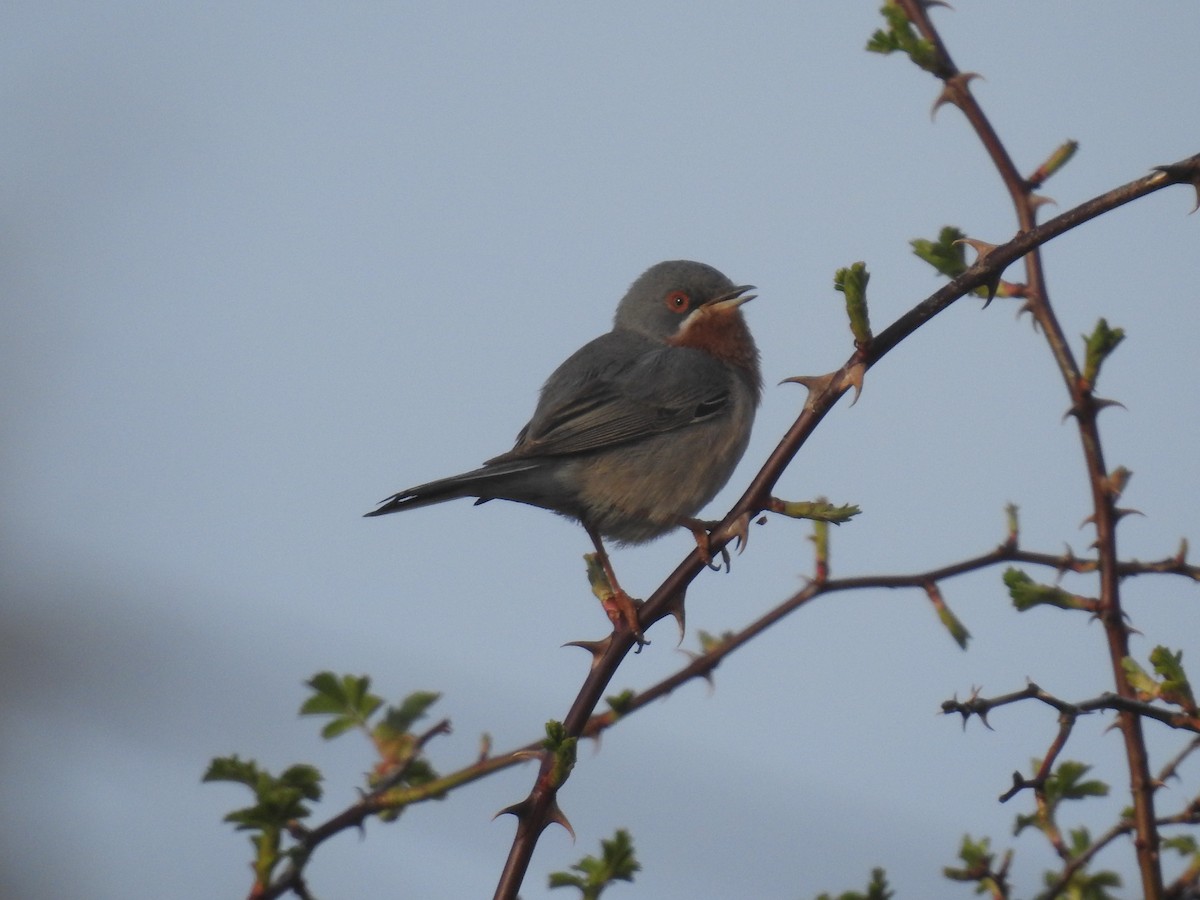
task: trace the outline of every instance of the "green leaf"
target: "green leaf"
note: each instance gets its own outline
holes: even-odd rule
[[[725,645],[735,636],[733,631],[727,630],[718,635],[714,635],[702,629],[697,632],[698,642],[702,653],[708,653]]]
[[[1189,834],[1185,834],[1163,839],[1162,844],[1163,849],[1172,850],[1184,856],[1192,855],[1200,853],[1200,844],[1194,836]]]
[[[1084,381],[1090,386],[1094,386],[1098,377],[1102,365],[1107,358],[1125,338],[1125,331],[1120,328],[1110,328],[1106,319],[1100,318],[1091,335],[1085,335],[1085,362],[1083,376]]]
[[[248,786],[254,794],[255,804],[229,813],[224,820],[235,824],[239,830],[282,828],[290,821],[308,816],[310,811],[304,804],[305,800],[315,801],[321,798],[321,773],[313,766],[300,764],[291,766],[277,777],[259,768],[254,761],[243,761],[234,756],[213,760],[203,778],[204,782],[229,781]]]
[[[596,900],[606,887],[616,881],[632,882],[634,874],[642,868],[637,860],[629,833],[623,829],[618,829],[611,840],[601,840],[601,857],[588,855],[570,867],[579,875],[563,872],[553,872],[549,877],[549,888],[572,887],[579,889],[584,900]]]
[[[871,879],[865,892],[850,891],[842,893],[835,898],[827,893],[821,893],[816,900],[890,900],[894,895],[887,881],[885,870],[879,867],[872,869]]]
[[[896,52],[904,52],[921,68],[927,71],[934,72],[936,68],[936,52],[933,44],[928,40],[918,37],[908,18],[897,4],[889,0],[880,10],[887,24],[886,30],[880,29],[873,34],[866,46],[867,51],[885,54]]]
[[[1159,695],[1164,701],[1178,705],[1190,713],[1195,713],[1197,709],[1195,699],[1189,682],[1182,666],[1182,651],[1174,653],[1164,646],[1158,645],[1150,654],[1150,661],[1162,680],[1159,690]]]
[[[952,279],[959,276],[968,269],[966,254],[965,233],[953,226],[944,226],[935,241],[922,238],[913,239],[910,243],[915,255],[935,268],[938,273]],[[979,286],[970,293],[985,298],[989,296],[988,286]]]
[[[1092,603],[1057,586],[1039,584],[1021,570],[1010,566],[1003,575],[1003,581],[1017,610],[1022,612],[1039,605],[1046,605],[1064,609],[1091,609]]]
[[[229,757],[222,757],[214,758],[202,778],[203,782],[225,781],[239,783],[254,788],[260,776],[256,762],[252,760],[241,760],[236,754]]]
[[[542,743],[543,747],[554,755],[554,766],[550,774],[550,780],[552,785],[557,788],[562,786],[570,775],[576,760],[577,738],[569,736],[561,722],[554,720],[549,720],[546,725],[546,732],[547,736]]]
[[[1141,700],[1150,701],[1159,698],[1159,683],[1132,658],[1127,656],[1121,660],[1122,669],[1130,685],[1137,693]]]
[[[1073,873],[1067,885],[1058,896],[1083,900],[1117,900],[1116,895],[1110,893],[1106,888],[1122,886],[1121,877],[1115,872],[1104,870],[1093,872],[1086,869],[1079,869]],[[1043,879],[1047,887],[1056,885],[1061,877],[1061,872],[1050,870],[1044,873]]]
[[[440,693],[424,691],[418,691],[410,694],[405,698],[400,707],[388,707],[385,716],[385,720],[389,728],[397,732],[402,733],[410,731],[413,724],[423,718],[430,706],[440,699]]]
[[[628,711],[636,696],[635,692],[630,689],[626,689],[618,694],[609,696],[605,699],[607,704],[617,717],[625,715]]]
[[[343,675],[340,679],[329,671],[318,673],[306,683],[314,693],[301,705],[300,714],[333,716],[332,720],[321,731],[323,738],[330,739],[356,727],[366,730],[369,719],[383,703],[382,699],[369,692],[370,680],[368,676]]]
[[[1046,781],[1044,789],[1048,802],[1054,804],[1064,800],[1075,800],[1087,797],[1096,797],[1107,796],[1110,787],[1105,783],[1097,780],[1082,780],[1092,767],[1077,761],[1067,760],[1061,763]],[[1040,767],[1039,763],[1035,765],[1035,770]]]
[[[939,233],[938,238],[932,241],[920,238],[910,241],[914,254],[932,266],[941,274],[952,279],[965,272],[968,267],[966,259],[965,245],[959,242],[967,235],[954,226],[944,226]]]
[[[1029,180],[1032,185],[1039,186],[1063,167],[1075,154],[1079,146],[1078,142],[1074,140],[1067,140],[1057,148],[1038,168]]]
[[[841,525],[862,512],[857,505],[849,504],[836,506],[824,500],[812,501],[784,501],[780,500],[770,506],[772,511],[789,517]]]
[[[866,288],[870,277],[864,262],[855,262],[851,266],[836,270],[834,281],[834,288],[845,295],[846,308],[856,345],[865,347],[872,339],[866,296]]]
[[[962,649],[966,650],[970,637],[969,631],[948,606],[942,604],[937,610],[939,619],[955,641]]]

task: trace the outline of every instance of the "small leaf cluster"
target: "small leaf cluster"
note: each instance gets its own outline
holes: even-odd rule
[[[1026,827],[1032,827],[1046,834],[1053,839],[1057,840],[1056,817],[1062,803],[1066,801],[1079,800],[1089,797],[1102,797],[1108,795],[1109,787],[1104,781],[1084,778],[1092,767],[1080,762],[1068,760],[1061,763],[1055,771],[1046,778],[1039,792],[1038,810],[1032,814],[1021,814],[1016,817],[1013,835],[1019,835]],[[1041,760],[1033,760],[1033,771],[1038,771],[1041,766]]]
[[[1091,871],[1081,868],[1072,873],[1066,883],[1060,890],[1060,895],[1085,900],[1118,900],[1118,896],[1109,892],[1107,888],[1119,888],[1123,884],[1119,874],[1109,870]],[[1069,831],[1068,858],[1077,858],[1090,850],[1092,846],[1092,839],[1088,830],[1083,827]],[[1044,883],[1048,888],[1057,886],[1062,878],[1054,871],[1046,871],[1043,876]]]
[[[549,888],[574,887],[580,890],[581,900],[596,900],[609,885],[617,881],[632,882],[634,874],[642,868],[636,858],[630,834],[625,829],[618,829],[611,840],[601,840],[601,857],[588,855],[577,863],[571,865],[572,872],[554,872],[549,875]]]
[[[872,340],[866,294],[866,289],[870,276],[864,262],[859,261],[836,271],[834,278],[834,289],[844,294],[847,312],[856,345],[865,348]]]
[[[409,731],[440,695],[421,691],[409,695],[398,707],[384,707],[384,701],[370,692],[370,680],[365,676],[337,675],[322,671],[306,683],[312,692],[301,707],[300,714],[330,717],[320,733],[329,740],[356,728],[364,732],[372,741],[380,757],[367,783],[374,792],[402,786],[419,787],[433,781],[438,777],[421,754],[423,741]],[[321,799],[321,772],[311,765],[295,764],[276,777],[251,760],[241,760],[237,755],[213,759],[203,778],[204,782],[233,782],[247,786],[254,795],[255,804],[230,812],[224,820],[235,824],[237,829],[255,832],[250,838],[255,849],[254,871],[256,892],[266,888],[280,862],[290,859],[299,867],[311,850],[302,843],[305,830],[300,821],[311,815],[307,803]],[[396,818],[404,805],[381,803],[376,813],[384,820]],[[284,850],[283,839],[285,831],[296,838],[292,845]]]
[[[915,64],[925,71],[935,72],[937,67],[937,56],[935,47],[930,41],[919,37],[902,9],[895,3],[888,0],[879,11],[887,23],[886,29],[876,30],[866,45],[868,51],[887,55],[894,52],[901,52],[907,54]]]
[[[1189,715],[1196,716],[1199,712],[1191,686],[1182,665],[1182,651],[1173,653],[1166,647],[1159,645],[1151,653],[1149,659],[1158,678],[1151,676],[1130,656],[1122,660],[1122,666],[1131,686],[1137,691],[1140,699],[1147,701],[1159,700],[1179,706]]]
[[[203,777],[203,782],[232,782],[247,786],[254,793],[255,804],[228,813],[224,820],[235,824],[237,830],[258,832],[250,837],[255,850],[254,871],[257,885],[261,887],[268,883],[275,868],[284,856],[280,851],[283,832],[311,813],[304,801],[318,801],[322,793],[320,772],[313,766],[300,764],[293,765],[276,777],[260,767],[252,760],[242,760],[236,755],[213,759]]]
[[[1085,345],[1085,363],[1082,377],[1087,386],[1091,387],[1095,385],[1102,365],[1107,358],[1126,337],[1123,328],[1111,328],[1105,318],[1100,318],[1091,335],[1084,335]]]
[[[862,512],[859,506],[853,504],[835,505],[823,499],[812,501],[779,501],[777,505],[772,505],[772,511],[793,518],[806,519],[824,523],[843,524]]]
[[[427,761],[420,757],[421,743],[411,731],[412,727],[440,697],[438,693],[420,691],[409,694],[399,706],[389,706],[371,723],[384,704],[383,699],[371,693],[369,677],[348,675],[339,677],[330,672],[320,672],[306,683],[313,692],[300,708],[301,715],[326,716],[330,718],[320,733],[328,740],[354,729],[363,731],[375,746],[380,759],[368,779],[370,788],[391,787],[401,784],[416,786],[433,781],[437,775]]]
[[[890,900],[894,895],[886,878],[885,870],[881,868],[873,868],[871,875],[871,879],[865,892],[849,891],[840,894],[835,897],[827,893],[820,894],[815,900]]]
[[[1010,567],[1003,573],[1003,581],[1017,610],[1023,612],[1040,605],[1045,605],[1065,609],[1095,610],[1095,602],[1071,593],[1056,585],[1047,585],[1036,582],[1026,573],[1014,567]]]
[[[968,834],[963,836],[958,856],[963,866],[948,866],[943,868],[943,876],[952,881],[977,883],[976,892],[989,894],[1000,897],[1007,896],[1007,873],[1012,857],[1012,850],[1006,851],[998,869],[995,865],[995,854],[991,849],[991,841],[986,837],[976,840]]]
[[[561,722],[551,719],[546,725],[546,737],[542,742],[543,748],[553,755],[554,764],[550,773],[551,784],[556,788],[561,787],[565,783],[574,767],[576,761],[578,738],[570,736]]]
[[[1091,766],[1075,761],[1064,761],[1038,785],[1036,811],[1029,814],[1018,814],[1015,819],[1014,837],[1029,827],[1041,832],[1065,861],[1077,860],[1093,850],[1093,840],[1087,828],[1071,829],[1064,840],[1058,829],[1057,819],[1064,802],[1108,795],[1109,787],[1104,781],[1086,778]],[[955,881],[976,883],[976,893],[999,897],[1011,896],[1007,878],[1014,851],[1006,850],[998,866],[989,838],[975,839],[965,834],[958,855],[962,865],[943,868],[945,878]],[[1121,886],[1120,876],[1109,870],[1091,870],[1081,864],[1072,871],[1064,885],[1061,871],[1047,870],[1043,876],[1044,884],[1057,889],[1055,896],[1067,896],[1090,900],[1113,900],[1107,889]],[[1042,769],[1042,761],[1034,759],[1031,766],[1035,773]]]
[[[964,273],[968,268],[966,257],[966,234],[954,226],[943,226],[935,240],[920,238],[909,241],[915,255],[930,265],[940,274],[948,278],[953,279]],[[971,293],[977,296],[988,298],[989,290],[985,285],[974,289]],[[1003,283],[996,292],[1004,296],[1008,291]]]

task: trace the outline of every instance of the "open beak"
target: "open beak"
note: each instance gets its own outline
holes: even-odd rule
[[[746,293],[757,289],[752,285],[742,285],[735,288],[731,291],[716,297],[704,304],[701,308],[710,309],[716,311],[732,311],[749,301],[754,299],[758,295]]]

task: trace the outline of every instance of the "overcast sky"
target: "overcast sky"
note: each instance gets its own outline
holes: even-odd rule
[[[832,273],[857,259],[869,264],[872,322],[880,329],[939,285],[906,243],[948,224],[999,243],[1015,226],[999,180],[956,109],[928,115],[938,84],[904,60],[863,53],[879,4],[560,4],[81,3],[9,0],[0,16],[3,206],[0,413],[3,417],[0,669],[0,894],[21,898],[240,897],[249,889],[249,843],[220,818],[249,799],[238,787],[199,783],[210,757],[237,752],[273,769],[311,761],[327,775],[323,818],[351,803],[371,753],[354,734],[329,744],[297,713],[305,679],[321,669],[370,674],[386,698],[435,689],[456,730],[428,748],[439,771],[469,763],[486,731],[501,752],[539,737],[546,719],[563,718],[589,662],[565,641],[601,637],[607,625],[583,578],[584,531],[566,520],[519,505],[454,503],[380,520],[360,518],[381,496],[468,467],[509,448],[552,367],[609,325],[616,301],[641,270],[663,258],[699,258],[760,289],[746,314],[762,351],[767,390],[747,458],[710,513],[726,510],[800,409],[804,391],[779,379],[835,369],[853,349]],[[1019,689],[1027,677],[1071,700],[1111,687],[1100,627],[1054,610],[1015,614],[995,570],[944,584],[943,594],[975,637],[964,654],[939,625],[923,594],[885,592],[822,598],[725,662],[710,689],[693,683],[585,748],[561,800],[579,841],[554,828],[543,836],[522,896],[547,897],[545,882],[622,826],[631,830],[644,870],[612,897],[806,897],[864,886],[871,866],[886,866],[901,897],[966,897],[940,875],[967,831],[1005,847],[1028,798],[997,804],[1013,770],[1046,751],[1057,725],[1043,707],[997,711],[990,732],[937,715],[944,698]],[[1089,494],[1063,388],[1043,343],[1011,301],[961,301],[873,369],[859,403],[839,405],[779,484],[782,496],[858,503],[864,514],[832,536],[835,574],[913,571],[984,552],[1004,538],[1004,504],[1020,505],[1027,548],[1086,551]],[[934,13],[952,52],[1021,169],[1029,172],[1066,138],[1080,141],[1080,155],[1044,189],[1064,209],[1200,149],[1200,6],[1191,0],[1139,5],[964,1]],[[1126,404],[1101,419],[1110,463],[1134,470],[1119,538],[1124,555],[1160,559],[1198,529],[1200,224],[1188,189],[1170,189],[1087,226],[1046,248],[1050,294],[1072,339],[1104,316],[1129,335],[1102,375],[1101,392]],[[492,814],[526,795],[536,771],[527,765],[321,847],[308,880],[318,897],[490,897],[514,830]],[[794,592],[811,566],[806,524],[772,518],[726,574],[704,573],[688,594],[688,637],[740,627]],[[1159,577],[1126,585],[1138,655],[1166,642],[1200,666],[1200,616],[1194,585]],[[1100,831],[1126,802],[1118,736],[1101,717],[1081,722],[1068,756],[1091,762],[1116,791],[1071,813]],[[647,596],[692,546],[684,531],[613,557],[630,592]],[[684,663],[668,621],[618,674],[613,690],[650,685]],[[1044,842],[1023,834],[1012,873],[1017,894],[1030,895],[1050,860]],[[1196,790],[1197,759],[1159,799],[1168,814]],[[1128,846],[1105,858],[1136,892]],[[1182,741],[1150,726],[1157,765]]]

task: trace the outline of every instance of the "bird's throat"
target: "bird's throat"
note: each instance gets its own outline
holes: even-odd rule
[[[684,323],[680,331],[668,338],[666,342],[672,346],[687,347],[703,351],[722,361],[739,367],[753,375],[757,370],[758,350],[741,316],[735,311],[714,310],[710,311],[701,309]]]

